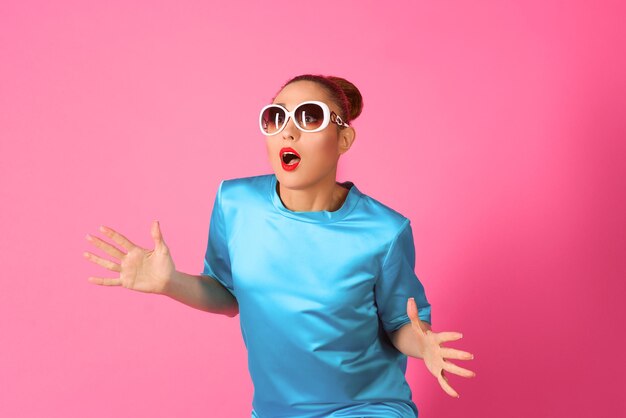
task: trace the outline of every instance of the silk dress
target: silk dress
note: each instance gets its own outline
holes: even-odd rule
[[[212,276],[238,300],[241,333],[248,353],[248,367],[254,387],[251,418],[418,417],[418,410],[405,377],[407,358],[392,345],[387,334],[410,322],[406,312],[407,299],[414,296],[421,320],[431,324],[431,309],[422,284],[415,274],[415,250],[410,220],[396,211],[361,192],[353,182],[338,183],[349,190],[343,205],[336,211],[294,212],[285,207],[278,194],[278,181],[274,174],[222,180],[215,196],[202,275]]]

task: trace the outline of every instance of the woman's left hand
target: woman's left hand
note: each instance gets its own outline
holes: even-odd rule
[[[442,343],[462,339],[462,334],[458,332],[441,332],[437,333],[430,330],[427,325],[419,319],[417,306],[413,298],[409,298],[407,304],[407,313],[411,321],[412,328],[419,341],[419,347],[421,347],[421,355],[428,369],[438,380],[444,391],[451,396],[459,398],[458,393],[449,385],[448,380],[443,371],[445,371],[456,374],[463,377],[473,377],[477,374],[469,370],[465,369],[445,360],[446,359],[470,360],[474,358],[472,354],[467,352],[451,348],[441,346]]]

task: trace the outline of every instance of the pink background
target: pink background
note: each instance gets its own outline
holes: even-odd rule
[[[340,75],[354,82],[365,96],[364,114],[353,123],[359,133],[352,149],[340,161],[338,181],[352,180],[364,192],[411,218],[416,241],[417,269],[433,307],[434,331],[463,331],[464,339],[448,345],[474,352],[476,360],[456,363],[476,371],[474,380],[449,375],[461,399],[448,397],[418,359],[409,359],[408,379],[421,417],[610,417],[626,413],[623,351],[626,230],[625,34],[622,2],[544,1],[473,1],[231,2],[59,2],[5,1],[0,4],[0,246],[2,285],[0,289],[0,416],[129,417],[249,417],[253,392],[238,320],[207,314],[164,297],[88,284],[87,276],[114,274],[83,259],[82,252],[93,249],[83,237],[103,224],[116,228],[140,245],[151,248],[150,222],[158,218],[178,269],[195,275],[201,272],[212,204],[220,179],[271,173],[262,135],[258,132],[257,112],[289,77],[306,72]]]

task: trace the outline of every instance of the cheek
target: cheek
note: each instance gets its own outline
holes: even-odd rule
[[[272,144],[271,140],[266,140],[267,159],[271,166],[274,167],[278,164],[279,164],[279,158],[278,156],[279,148],[276,148],[276,146]]]
[[[313,140],[306,145],[308,145],[306,149],[307,155],[308,155],[317,162],[321,164],[334,164],[334,161],[337,155],[337,142],[336,138],[325,138],[318,141]]]
[[[266,139],[266,148],[268,155],[268,157],[277,156],[280,148],[269,139]]]

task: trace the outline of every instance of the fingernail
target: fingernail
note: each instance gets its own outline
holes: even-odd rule
[[[91,236],[88,234],[84,237],[88,240],[91,240]]]

